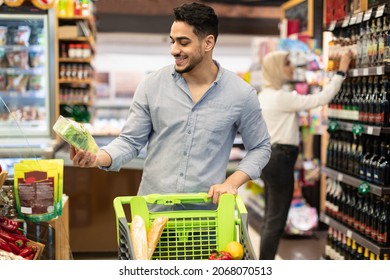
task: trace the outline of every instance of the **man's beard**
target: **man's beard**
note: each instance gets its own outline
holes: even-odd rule
[[[181,70],[176,67],[178,66],[175,66],[175,71],[181,74],[187,73],[193,70],[196,66],[200,64],[203,59],[203,56],[199,54],[198,55],[194,57],[190,60],[189,59],[189,63],[185,68],[181,69]]]

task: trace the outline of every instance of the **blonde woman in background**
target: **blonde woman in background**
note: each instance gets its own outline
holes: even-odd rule
[[[329,103],[338,92],[346,75],[352,56],[351,52],[344,53],[341,58],[339,69],[330,81],[319,94],[307,95],[300,95],[284,89],[283,85],[293,79],[294,68],[290,61],[288,52],[282,51],[275,51],[265,55],[262,66],[262,89],[258,96],[263,111],[263,115],[271,137],[272,151],[270,161],[263,170],[262,176],[265,186],[265,217],[261,233],[260,260],[271,260],[275,258],[280,240],[283,233],[294,191],[294,166],[297,159],[299,148],[299,133],[298,112],[314,108]]]

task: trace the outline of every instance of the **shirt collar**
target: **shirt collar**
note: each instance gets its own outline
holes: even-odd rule
[[[215,81],[213,82],[216,84],[218,84],[219,81],[222,76],[223,72],[223,70],[220,66],[219,62],[215,60],[212,61],[216,64],[216,65],[218,68],[218,73]],[[172,65],[172,70],[171,74],[174,79],[177,80],[183,76],[175,70],[175,65]]]

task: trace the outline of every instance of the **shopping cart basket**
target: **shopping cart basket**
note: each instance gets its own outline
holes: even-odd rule
[[[195,194],[175,194],[163,195],[131,196],[116,197],[114,200],[114,206],[116,217],[118,249],[118,255],[119,259],[124,260],[135,259],[135,256],[129,230],[131,224],[126,217],[125,210],[130,211],[126,214],[131,217],[138,215],[143,218],[147,231],[154,219],[160,216],[165,216],[169,219],[153,254],[152,259],[168,260],[196,260],[207,259],[212,250],[223,250],[226,245],[231,241],[236,240],[242,244],[244,249],[244,259],[256,259],[247,228],[248,224],[246,208],[240,196],[236,196],[229,194],[222,194],[216,210],[175,210],[155,212],[149,210],[148,204],[157,205],[173,205],[191,203],[210,203],[211,199],[207,197],[207,193],[197,193]]]

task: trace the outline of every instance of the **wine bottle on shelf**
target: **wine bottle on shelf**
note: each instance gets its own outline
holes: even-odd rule
[[[359,104],[358,102],[359,110],[359,122],[362,124],[365,118],[364,111],[364,105],[365,99],[367,92],[367,79],[366,77],[362,77],[360,83],[359,92],[360,90],[359,99]]]
[[[390,125],[390,108],[389,104],[390,98],[390,92],[389,94],[390,88],[388,78],[385,74],[382,78],[382,81],[381,90],[379,94],[378,100],[377,113],[377,125],[382,127],[386,127]]]
[[[366,230],[367,222],[366,222],[368,215],[368,209],[370,201],[369,199],[370,197],[369,195],[365,195],[361,198],[363,199],[363,203],[362,205],[360,219],[359,226],[359,230],[364,236]]]
[[[360,229],[360,224],[362,213],[363,200],[363,196],[357,194],[356,203],[354,214],[354,224],[353,226],[356,231],[359,231]]]
[[[341,240],[340,231],[336,230],[335,232],[334,230],[334,238],[333,236],[334,241],[333,246],[334,244],[334,260],[340,260],[341,258],[341,254],[340,250],[341,246]]]
[[[378,243],[382,246],[386,246],[390,245],[390,202],[389,197],[390,196],[386,195],[383,198],[383,205],[382,210],[379,217],[378,231],[378,235],[377,237]]]
[[[326,155],[326,166],[330,168],[333,168],[333,157],[335,141],[335,134],[333,133],[332,132],[329,136],[329,138]]]
[[[351,256],[351,260],[353,260],[357,259],[357,253],[358,255],[357,248],[357,244],[355,240],[352,240],[352,245]]]
[[[346,202],[347,201],[346,194],[346,188],[344,183],[343,182],[339,182],[341,193],[339,201],[339,210],[337,219],[342,223],[345,221],[346,217],[346,207],[347,209]]]
[[[363,253],[364,249],[362,245],[358,244],[357,245],[357,251],[355,260],[362,260],[364,259],[364,255]]]
[[[373,217],[372,223],[371,238],[373,241],[377,242],[378,235],[379,229],[379,221],[380,215],[382,211],[382,200],[378,197],[376,197],[374,214]]]
[[[379,99],[379,85],[378,76],[375,76],[373,79],[372,92],[368,102],[368,118],[367,123],[372,125],[376,125],[376,113],[378,109]]]
[[[343,147],[342,162],[341,167],[341,171],[345,173],[350,174],[349,170],[348,169],[350,155],[352,147],[352,133],[345,133],[344,136]]]
[[[353,176],[359,178],[360,162],[361,164],[363,153],[363,136],[358,136],[360,137],[356,137],[356,144],[357,146],[356,151],[353,156]]]
[[[352,258],[352,241],[350,237],[347,237],[346,249],[345,260],[351,260]]]
[[[363,260],[369,260],[370,258],[370,252],[368,248],[366,247],[365,246],[363,256]]]
[[[342,222],[346,225],[348,225],[351,218],[350,217],[350,213],[352,212],[351,207],[351,188],[349,185],[345,184],[344,185],[344,190],[346,199],[344,209],[344,213]]]
[[[374,171],[376,168],[378,159],[380,158],[380,146],[377,139],[374,139],[373,143],[372,154],[366,164],[366,181],[373,183],[374,181]]]
[[[332,242],[333,244],[333,229],[332,227],[328,227],[327,238],[326,237],[325,254],[325,259],[330,260],[331,260],[332,253],[330,252],[333,250],[332,246],[333,248]]]
[[[347,256],[347,240],[346,235],[341,232],[340,233],[341,237],[342,241],[341,240],[340,255],[340,260],[345,260]]]
[[[362,102],[362,112],[361,110],[362,116],[361,123],[366,124],[367,124],[368,120],[368,106],[371,94],[372,81],[372,77],[370,75],[367,79],[367,81],[364,88],[363,87],[363,92],[364,96]]]
[[[355,210],[356,204],[356,193],[357,193],[355,189],[354,188],[350,188],[350,201],[348,209],[349,209],[348,218],[348,227],[349,225],[352,229],[354,227],[355,221],[355,216],[356,208]]]
[[[380,156],[378,160],[374,169],[374,183],[380,186],[389,186],[390,184],[390,148],[389,139],[387,139],[381,143],[380,154]]]
[[[375,206],[375,199],[374,195],[369,194],[368,199],[367,197],[368,203],[368,209],[365,216],[365,222],[364,220],[365,225],[365,229],[364,234],[366,237],[371,238],[372,224],[374,214]]]
[[[363,180],[366,180],[366,175],[368,162],[372,155],[372,151],[371,140],[369,136],[366,136],[366,142],[364,147],[363,148],[363,155],[361,159],[359,170],[359,178]],[[365,148],[365,152],[364,150]]]

